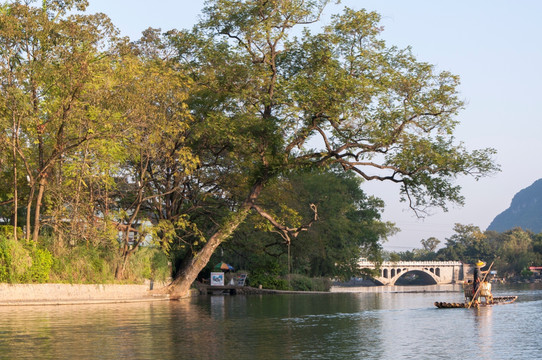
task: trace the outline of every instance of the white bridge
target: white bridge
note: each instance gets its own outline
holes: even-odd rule
[[[394,285],[398,279],[407,274],[417,275],[423,280],[429,284],[446,284],[455,283],[464,279],[469,266],[464,266],[463,262],[453,261],[420,261],[416,262],[402,261],[394,262],[386,261],[376,266],[376,264],[365,259],[361,259],[357,264],[362,268],[379,270],[379,275],[373,277],[373,280],[383,285]]]

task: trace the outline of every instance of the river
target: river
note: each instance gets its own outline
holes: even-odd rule
[[[438,309],[433,306],[434,301],[458,302],[462,299],[462,292],[432,292],[438,288],[403,287],[410,292],[374,292],[286,295],[217,296],[201,297],[181,301],[126,304],[0,307],[0,359],[303,359],[539,359],[542,355],[542,285],[526,285],[494,288],[495,295],[519,295],[518,300],[513,304],[474,309]]]

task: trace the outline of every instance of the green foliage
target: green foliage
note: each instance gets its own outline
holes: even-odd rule
[[[248,283],[250,286],[257,287],[261,285],[263,288],[270,289],[287,290],[289,289],[288,282],[284,277],[287,271],[284,265],[280,263],[277,259],[269,256],[257,255],[252,258],[253,262],[249,269]]]
[[[256,257],[271,256],[283,267],[291,260],[294,271],[309,276],[348,276],[356,274],[359,255],[379,257],[380,241],[395,231],[394,225],[380,221],[383,203],[360,192],[360,182],[351,175],[300,173],[329,167],[354,172],[364,178],[398,182],[403,198],[414,210],[464,201],[454,181],[457,175],[483,176],[499,170],[492,160],[493,149],[469,151],[454,139],[457,112],[464,106],[458,95],[459,78],[447,72],[438,73],[432,65],[416,60],[411,50],[388,46],[380,38],[380,16],[371,12],[346,9],[315,34],[307,30],[294,39],[295,28],[317,21],[329,1],[249,1],[207,0],[202,21],[191,31],[146,30],[137,43],[119,39],[109,19],[102,14],[69,16],[72,9],[85,8],[86,0],[50,1],[9,2],[0,13],[0,76],[4,81],[0,91],[1,124],[0,147],[0,160],[0,201],[10,200],[17,189],[18,204],[27,204],[26,215],[34,242],[38,244],[45,217],[55,240],[54,276],[61,281],[108,282],[113,265],[132,255],[127,236],[121,247],[111,251],[115,232],[151,220],[160,223],[153,234],[164,250],[182,254],[182,260],[202,255],[190,274],[200,272],[213,251],[199,252],[204,246],[214,250],[244,223],[254,203],[289,228],[301,227],[312,215],[308,204],[317,204],[320,221],[291,241],[291,259],[286,259],[284,238],[277,238],[274,228],[251,217],[242,230],[251,243],[238,251],[248,264],[248,250],[254,250]],[[18,272],[31,267],[26,253],[15,247],[8,251]],[[142,252],[137,276],[154,276],[149,255]],[[257,245],[254,228],[266,231],[263,245]],[[41,268],[48,267],[44,254],[35,253]],[[239,239],[230,240],[239,248]],[[32,214],[37,223],[30,224]]]
[[[29,270],[29,276],[32,282],[44,283],[48,282],[51,270],[54,262],[52,254],[48,250],[40,248],[36,246],[32,246],[30,250],[31,255],[32,259],[32,264]]]
[[[11,237],[2,236],[0,239],[0,282],[15,283],[25,279],[27,271],[32,266],[32,260],[28,253],[19,242]]]
[[[307,277],[307,276],[295,274],[291,274],[290,276],[289,274],[289,283],[292,290],[301,291],[313,291],[311,278]]]
[[[332,283],[329,278],[311,278],[304,275],[296,274],[292,274],[288,276],[289,280],[289,284],[291,289],[297,291],[321,291],[326,292],[330,290]]]
[[[389,257],[388,261],[393,262],[397,262],[401,260],[401,256],[400,258],[399,254],[393,253],[392,252],[389,256]]]
[[[50,251],[33,244],[25,245],[9,236],[0,236],[0,282],[13,283],[43,283],[47,282],[72,283],[111,283],[115,281],[113,271],[118,259],[110,249],[97,246],[79,246],[57,249],[57,253],[54,257]],[[130,260],[128,267],[128,276],[125,281],[138,283],[148,279],[153,279],[159,281],[166,281],[170,276],[168,257],[158,248],[142,247]]]
[[[532,235],[533,243],[533,252],[538,255],[541,256],[542,256],[542,233],[540,233],[533,236]]]
[[[436,251],[437,248],[441,241],[434,237],[431,237],[427,239],[423,239],[420,241],[425,251],[432,252]]]
[[[292,187],[287,194],[291,200],[290,204],[299,208],[299,204],[315,203],[318,207],[318,219],[308,232],[304,232],[292,242],[293,271],[313,277],[323,276],[348,278],[358,275],[357,261],[361,257],[377,257],[380,250],[380,243],[396,231],[392,223],[381,222],[380,215],[384,205],[380,199],[368,196],[361,190],[363,185],[359,178],[350,173],[345,173],[329,170],[329,171],[295,174],[292,178]],[[304,209],[305,216],[308,216],[307,209]]]
[[[58,256],[54,258],[53,270],[51,276],[52,282],[71,283],[112,283],[117,281],[114,276],[114,271],[116,266],[120,260],[117,252],[100,247],[86,246],[83,245],[64,249]],[[133,283],[140,283],[147,279],[152,279],[158,281],[166,281],[170,276],[169,263],[168,258],[161,249],[150,247],[140,247],[129,259],[127,266],[125,277],[121,281]]]
[[[8,144],[10,158],[16,163],[5,171],[19,199],[12,204],[27,204],[27,221],[30,226],[30,215],[36,213],[36,222],[27,231],[28,238],[32,233],[33,241],[37,242],[43,208],[50,209],[49,218],[54,219],[70,218],[79,224],[79,213],[74,216],[64,211],[69,208],[78,210],[82,198],[81,194],[91,185],[88,181],[77,181],[76,191],[70,188],[71,172],[66,170],[66,177],[50,176],[61,159],[67,170],[82,157],[88,156],[89,143],[93,140],[110,138],[114,133],[103,124],[122,126],[120,121],[114,122],[88,115],[90,110],[110,96],[105,94],[110,83],[111,65],[115,53],[105,50],[114,40],[114,29],[103,14],[70,16],[70,10],[84,8],[87,2],[83,0],[44,1],[41,5],[34,1],[24,2],[16,1],[9,4],[9,11],[0,14],[0,75],[5,81],[0,91],[1,107],[5,110],[0,120],[4,128],[11,129],[3,134],[0,142]],[[109,56],[101,56],[104,49]],[[75,205],[68,204],[71,200],[75,201]],[[61,183],[66,178],[66,187]]]
[[[0,236],[7,237],[14,235],[13,234],[13,226],[11,225],[0,225]],[[17,229],[18,233],[18,234],[22,234],[22,230],[20,227]]]
[[[437,257],[437,253],[423,249],[412,249],[414,250],[409,250],[402,252],[397,253],[393,252],[386,257],[390,260],[393,257],[402,261],[434,261]]]
[[[521,272],[521,277],[525,278],[529,278],[533,275],[533,271],[532,273],[531,271],[527,269],[523,269]]]
[[[150,279],[163,282],[171,276],[168,264],[169,262],[167,256],[160,249],[151,247],[140,247],[129,260],[129,264],[126,278],[136,281],[143,279]]]
[[[361,189],[361,180],[352,174],[343,173],[329,169],[320,171],[291,172],[271,183],[261,196],[260,201],[266,212],[282,225],[291,228],[296,228],[309,223],[314,216],[314,212],[309,208],[309,204],[316,204],[318,219],[296,237],[291,236],[291,272],[312,277],[337,277],[348,278],[361,275],[357,264],[360,257],[378,257],[382,240],[395,231],[393,224],[380,221],[380,214],[384,206],[381,200],[366,195]],[[234,264],[250,271],[260,268],[264,258],[274,259],[283,266],[282,275],[288,270],[288,247],[285,241],[269,223],[255,214],[246,222],[222,248],[226,255]]]
[[[33,245],[24,245],[19,240],[14,240],[12,236],[6,236],[0,235],[0,282],[15,283],[41,283],[49,281],[49,276],[53,262],[52,254],[47,250]]]
[[[112,263],[113,259],[110,254],[105,253],[103,248],[97,247],[78,246],[71,248],[67,248],[55,257],[52,270],[51,279],[54,282],[67,283],[94,283],[98,284],[103,283],[110,283],[114,280]]]
[[[288,280],[279,277],[276,275],[267,273],[264,271],[256,270],[252,272],[248,278],[248,283],[249,281],[250,286],[257,287],[261,285],[264,289],[289,290]]]
[[[477,226],[469,225],[455,224],[454,228],[455,234],[446,240],[446,247],[438,251],[438,258],[449,258],[465,262],[471,264],[477,262],[478,259],[485,259],[485,261],[489,261],[494,258],[496,254],[492,252],[488,241],[485,234]]]

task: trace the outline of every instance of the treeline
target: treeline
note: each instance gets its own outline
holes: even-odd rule
[[[40,9],[17,1],[1,5],[0,28],[0,101],[2,132],[0,140],[0,221],[11,224],[14,238],[24,237],[25,241],[40,245],[40,235],[50,234],[53,240],[52,252],[59,255],[65,247],[80,245],[103,248],[113,252],[119,251],[117,237],[122,232],[120,258],[114,270],[118,279],[122,279],[130,256],[152,231],[171,231],[163,226],[159,229],[143,227],[143,223],[153,214],[154,223],[165,221],[172,228],[188,227],[180,207],[189,206],[184,200],[195,187],[188,185],[200,161],[187,147],[186,135],[193,120],[185,103],[190,82],[167,55],[170,49],[159,36],[158,31],[149,30],[137,44],[118,37],[116,30],[104,14],[86,15],[72,12],[72,6],[84,7],[85,1],[45,1]],[[164,247],[169,240],[166,236],[160,236]]]
[[[423,248],[409,251],[388,254],[390,259],[409,261],[423,260],[454,261],[459,261],[472,264],[482,260],[489,264],[494,262],[493,269],[497,271],[500,277],[510,278],[520,276],[530,276],[531,274],[528,269],[531,266],[542,266],[542,233],[537,234],[517,228],[501,233],[493,231],[481,231],[478,226],[456,224],[454,228],[455,234],[446,239],[444,247],[436,249],[440,242],[437,238],[425,239],[421,241]]]
[[[175,271],[188,258],[200,250],[208,235],[238,205],[249,182],[248,174],[241,170],[257,143],[222,118],[210,123],[196,119],[194,108],[213,105],[217,95],[200,88],[189,100],[189,94],[197,86],[188,74],[193,70],[180,55],[178,47],[197,45],[175,43],[189,40],[173,33],[162,35],[159,30],[149,29],[135,43],[118,37],[115,28],[104,15],[68,15],[69,6],[47,1],[45,8],[33,8],[17,2],[4,5],[0,30],[2,114],[0,208],[0,222],[11,225],[13,237],[29,245],[18,246],[4,238],[3,266],[8,269],[1,281],[44,281],[50,272],[53,281],[112,281],[110,272],[118,279],[138,279],[139,271],[130,259],[143,243],[156,247],[169,256]],[[383,202],[367,197],[359,188],[362,181],[333,168],[317,171],[286,171],[263,192],[259,206],[261,215],[253,214],[221,251],[229,262],[269,279],[291,272],[313,276],[345,276],[356,271],[355,262],[361,256],[377,256],[380,241],[393,231],[393,226],[379,221]],[[154,264],[148,262],[139,266],[146,268]],[[309,235],[306,230],[317,220]]]
[[[318,33],[302,32],[302,36],[288,37],[294,28],[317,22],[328,1],[207,1],[200,21],[192,30],[147,29],[138,41],[123,38],[105,15],[83,13],[88,1],[81,0],[7,1],[0,8],[0,222],[9,226],[11,239],[23,245],[19,259],[43,259],[40,264],[51,264],[46,254],[33,250],[39,248],[52,254],[52,270],[78,250],[82,264],[92,264],[120,280],[130,277],[130,262],[144,243],[168,255],[174,275],[172,288],[182,297],[199,273],[221,253],[235,259],[239,267],[260,269],[264,275],[293,272],[314,276],[346,276],[355,272],[354,263],[359,255],[378,257],[379,242],[396,229],[379,220],[383,203],[362,193],[355,178],[395,182],[403,198],[414,211],[463,203],[459,187],[452,184],[457,175],[481,177],[499,170],[492,160],[494,149],[468,150],[454,139],[455,115],[464,106],[457,93],[458,77],[416,60],[410,50],[387,46],[380,38],[379,14],[346,9]]]

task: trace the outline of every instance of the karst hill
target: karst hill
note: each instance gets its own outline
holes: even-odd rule
[[[510,207],[495,217],[489,226],[487,230],[491,230],[499,232],[503,232],[517,227],[537,233],[542,232],[542,180],[541,178],[528,187],[518,192],[513,198]]]

